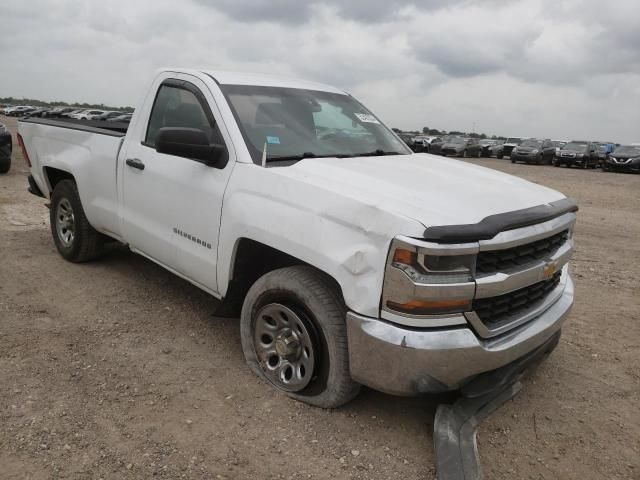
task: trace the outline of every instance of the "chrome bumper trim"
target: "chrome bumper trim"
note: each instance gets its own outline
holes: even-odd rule
[[[471,377],[503,366],[530,352],[542,344],[561,328],[573,305],[574,287],[571,278],[567,275],[565,288],[560,298],[536,318],[499,336],[489,339],[480,339],[471,329],[466,327],[434,330],[414,330],[391,324],[379,319],[362,316],[352,312],[348,313],[346,319],[348,335],[350,369],[353,380],[378,390],[399,395],[413,395],[421,393],[433,393],[456,389]]]

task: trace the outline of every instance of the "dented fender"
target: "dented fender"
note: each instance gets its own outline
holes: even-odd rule
[[[390,211],[381,203],[363,202],[352,192],[341,190],[338,183],[332,186],[305,181],[305,176],[287,174],[296,166],[265,168],[250,164],[238,164],[229,182],[225,196],[218,254],[218,281],[221,296],[225,296],[232,274],[235,249],[240,239],[247,238],[264,244],[288,254],[319,269],[334,278],[341,287],[346,305],[352,310],[363,315],[378,316],[386,258],[390,243],[395,235],[420,236],[425,229],[421,223]]]

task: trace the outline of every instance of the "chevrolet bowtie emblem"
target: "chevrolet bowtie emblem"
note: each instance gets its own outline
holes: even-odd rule
[[[557,264],[554,262],[550,262],[552,263],[549,263],[544,267],[543,274],[544,279],[549,279],[553,277],[554,275],[558,270]]]

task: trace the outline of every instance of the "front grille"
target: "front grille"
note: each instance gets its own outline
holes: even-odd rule
[[[502,250],[497,250],[482,252],[477,255],[476,272],[479,274],[490,274],[525,265],[549,257],[563,244],[567,241],[569,234],[568,230],[565,230],[549,237],[530,243]]]
[[[562,272],[558,271],[552,278],[503,295],[493,297],[474,300],[472,305],[475,312],[482,322],[490,329],[496,326],[505,319],[524,312],[546,297],[549,293],[557,287],[560,281]]]

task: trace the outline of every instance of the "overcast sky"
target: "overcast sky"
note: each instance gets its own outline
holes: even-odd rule
[[[405,0],[125,0],[96,1],[78,0],[1,1],[0,7],[0,97],[8,96],[135,106],[153,70],[163,66],[204,67],[275,73],[329,83],[351,92],[391,126],[407,129],[434,128],[483,132],[495,134],[640,142],[640,0],[465,0]]]

